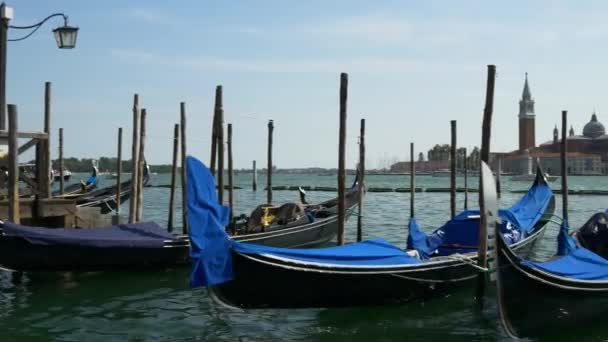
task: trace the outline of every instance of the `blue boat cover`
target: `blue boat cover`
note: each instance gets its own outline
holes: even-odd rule
[[[557,250],[557,255],[564,256],[569,254],[577,248],[577,245],[573,237],[569,235],[568,230],[568,225],[567,220],[564,219],[561,224],[557,239],[558,241],[557,247],[558,251]]]
[[[271,247],[247,243],[235,243],[235,250],[240,253],[247,254],[263,254],[291,261],[298,262],[331,265],[372,267],[377,266],[392,266],[408,264],[416,264],[421,262],[420,260],[407,254],[398,247],[391,244],[383,239],[373,239],[357,243],[353,243],[342,246],[312,249],[295,249]]]
[[[154,222],[149,222],[134,224],[123,224],[114,226],[82,229],[33,227],[18,225],[6,221],[1,225],[5,235],[8,236],[20,237],[35,245],[68,245],[103,248],[122,247],[157,248],[163,247],[165,240],[172,240],[176,238]]]
[[[191,256],[194,261],[190,281],[192,287],[217,285],[230,280],[234,277],[232,265],[231,251],[247,254],[264,254],[280,258],[288,258],[292,260],[307,263],[320,263],[328,265],[359,266],[369,267],[418,263],[419,261],[382,239],[372,240],[336,247],[313,249],[295,249],[271,247],[238,242],[230,239],[226,233],[224,228],[228,221],[229,209],[220,205],[216,197],[214,179],[205,165],[194,157],[188,156],[187,161],[187,215],[191,245]]]
[[[191,245],[190,255],[193,261],[190,284],[193,287],[218,285],[233,278],[231,250],[231,246],[233,242],[228,236],[225,231],[229,216],[229,208],[221,205],[218,201],[214,179],[207,167],[201,161],[189,155],[186,160],[187,182],[187,213],[188,229]]]
[[[567,255],[559,257],[553,260],[545,262],[533,262],[524,260],[521,264],[534,268],[563,277],[581,280],[608,280],[608,262],[607,260],[585,248],[576,248]]]
[[[462,212],[429,235],[422,231],[415,220],[410,220],[409,227],[409,235],[407,241],[407,249],[416,249],[422,258],[428,258],[439,255],[447,255],[455,253],[464,253],[476,251],[479,243],[479,210],[467,210]],[[516,243],[525,237],[533,228],[547,208],[553,195],[549,186],[545,183],[535,183],[529,191],[515,204],[511,208],[499,211],[499,216],[502,220],[501,229],[506,242],[510,244]]]

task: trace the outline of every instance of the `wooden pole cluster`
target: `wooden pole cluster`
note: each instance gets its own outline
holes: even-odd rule
[[[63,147],[64,143],[63,132],[63,128],[59,128],[59,148],[58,146],[59,152],[59,165],[60,187],[60,195],[64,195],[65,184],[64,177],[64,154]]]
[[[232,125],[230,122],[227,126],[227,143],[228,165],[228,196],[230,212],[230,219],[229,221],[231,226],[232,226],[234,214],[233,215],[234,209],[234,205],[233,186],[234,188],[233,179],[233,166],[232,143]]]
[[[257,191],[257,173],[256,162],[257,161],[253,160],[252,165],[253,172],[252,179],[252,189],[253,191]]]
[[[456,120],[450,120],[451,130],[451,134],[450,157],[450,204],[451,220],[456,216],[456,147],[457,141]]]
[[[146,119],[147,113],[146,109],[141,109],[140,114],[140,121],[139,148],[137,168],[138,168],[137,175],[138,179],[137,182],[137,195],[136,218],[136,222],[141,222],[143,218],[143,179],[145,160],[145,147],[146,125]]]
[[[273,120],[269,120],[268,125],[268,134],[267,157],[267,204],[270,205],[272,204],[272,173],[273,169],[272,167],[273,163],[272,158],[273,133],[274,128],[274,124]]]
[[[224,122],[223,113],[224,115],[223,106],[223,92],[222,87],[220,84],[216,89],[216,97],[217,133],[217,172],[216,177],[217,175],[218,199],[220,204],[224,205]]]
[[[560,153],[561,165],[561,176],[562,198],[562,211],[563,220],[568,224],[568,184],[567,180],[568,174],[567,161],[568,163],[567,152],[568,145],[567,138],[567,111],[562,111],[562,116],[561,149]]]
[[[18,156],[18,142],[17,138],[18,126],[17,120],[18,120],[17,106],[9,103],[8,108],[8,146],[9,150],[8,161],[8,168],[9,178],[8,182],[9,204],[9,210],[8,217],[9,221],[18,224],[20,223],[19,192],[19,179]]]
[[[139,188],[137,183],[139,179],[138,171],[139,171],[138,165],[139,155],[139,141],[140,135],[139,130],[140,126],[139,121],[140,116],[139,109],[139,97],[137,93],[134,96],[132,112],[133,117],[132,138],[132,155],[131,190],[131,197],[129,209],[129,214],[128,223],[135,223],[136,219],[138,192]]]
[[[494,95],[496,72],[496,67],[493,65],[488,65],[487,83],[486,94],[486,99],[482,124],[482,136],[480,160],[488,164],[489,158],[491,127],[491,123],[493,111]],[[487,220],[485,215],[480,215],[479,243],[478,254],[478,266],[485,268],[487,264],[487,255],[488,241]],[[477,299],[481,305],[485,289],[485,274],[480,272],[478,277],[477,288]],[[483,194],[483,184],[480,176],[479,189],[479,199],[480,213],[485,212],[485,204]],[[481,164],[479,169],[481,173]]]
[[[182,232],[185,236],[188,232],[187,211],[187,203],[186,190],[187,186],[186,171],[186,111],[185,102],[180,102],[180,118],[181,140],[181,168],[182,202]]]
[[[468,163],[467,150],[468,149],[464,148],[464,210],[468,210]]]
[[[358,205],[357,228],[357,242],[362,241],[362,223],[363,215],[362,217],[363,197],[364,188],[365,168],[365,119],[361,119],[360,125],[359,148],[359,164],[358,173],[359,177],[358,182]]]
[[[117,141],[118,139],[117,148],[117,163],[116,168],[117,172],[116,185],[116,204],[117,202],[116,216],[117,224],[120,223],[120,210],[122,186],[121,181],[122,181],[121,177],[122,171],[122,146],[123,128],[119,126],[118,130],[118,134]]]
[[[179,143],[180,131],[179,133],[180,125],[175,123],[174,127],[173,150],[172,168],[171,177],[170,199],[169,203],[168,224],[168,231],[171,232],[173,231],[174,223],[175,199],[176,185],[176,181],[178,165]]]
[[[343,245],[345,242],[344,236],[345,232],[345,220],[346,216],[345,197],[345,155],[346,133],[347,109],[348,81],[348,74],[342,72],[340,79],[340,84],[339,103],[340,107],[339,114],[339,142],[338,171],[337,179],[338,183],[338,228],[337,241],[338,245]]]

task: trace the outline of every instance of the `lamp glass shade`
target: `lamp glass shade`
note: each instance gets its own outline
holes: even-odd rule
[[[57,44],[58,48],[63,49],[71,49],[75,47],[77,39],[78,30],[79,28],[66,25],[64,26],[58,27],[55,29],[53,31]]]

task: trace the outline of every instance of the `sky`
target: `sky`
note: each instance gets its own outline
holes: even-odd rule
[[[42,130],[44,81],[53,82],[52,153],[57,157],[57,128],[64,127],[65,155],[79,157],[116,156],[117,127],[125,128],[123,156],[128,158],[130,151],[133,94],[137,93],[148,115],[146,149],[147,159],[154,164],[171,162],[173,125],[179,121],[179,102],[187,102],[187,153],[209,161],[211,124],[215,86],[223,85],[225,121],[233,124],[234,168],[249,168],[252,160],[266,164],[266,127],[268,119],[275,120],[274,161],[278,168],[309,167],[337,167],[339,110],[338,101],[340,72],[349,73],[347,148],[347,165],[354,167],[358,158],[359,119],[366,118],[367,168],[385,167],[391,161],[409,159],[409,142],[415,142],[416,154],[450,141],[450,120],[458,120],[458,145],[470,148],[480,144],[487,64],[496,64],[497,72],[491,151],[501,152],[518,148],[517,113],[526,71],[536,105],[536,144],[552,139],[552,128],[560,122],[560,110],[569,110],[569,120],[578,135],[595,109],[600,121],[608,122],[607,84],[608,1],[394,1],[322,0],[146,1],[14,0],[6,3],[15,9],[13,25],[29,25],[56,11],[68,14],[71,24],[80,27],[77,45],[73,50],[58,50],[50,30],[62,24],[61,19],[51,20],[29,39],[8,44],[7,102],[19,105],[19,127],[23,130]],[[8,38],[18,38],[27,32],[10,29]]]

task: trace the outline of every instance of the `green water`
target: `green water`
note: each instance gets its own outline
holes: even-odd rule
[[[232,311],[216,305],[209,300],[204,289],[191,290],[188,286],[188,268],[153,272],[57,273],[15,275],[0,272],[0,341],[34,341],[38,340],[87,341],[161,340],[166,341],[197,340],[214,341],[490,341],[503,339],[497,327],[492,302],[482,313],[471,303],[472,291],[465,289],[446,298],[402,306],[342,309]],[[380,236],[401,246],[405,245],[407,219],[409,215],[409,193],[368,193],[365,199],[364,214],[364,237],[369,238]],[[430,230],[446,221],[449,215],[449,193],[416,193],[416,216],[424,229]],[[608,196],[570,196],[570,214],[572,226],[580,225],[593,213],[608,207]],[[165,188],[146,188],[144,217],[166,225],[169,191]],[[245,189],[235,191],[236,212],[246,212],[265,200],[265,191],[250,191],[250,177],[239,177],[235,181]],[[275,175],[274,185],[335,186],[335,177],[319,176]],[[608,189],[608,177],[570,177],[570,187],[576,189]],[[366,185],[381,187],[407,187],[409,180],[406,176],[368,176]],[[535,257],[539,259],[547,258],[554,252],[557,227],[551,226],[537,247]],[[513,203],[522,195],[505,192],[511,189],[526,189],[528,184],[511,182],[503,176],[503,207]],[[448,187],[449,178],[417,177],[417,185],[424,187]],[[584,340],[607,340],[608,328],[599,327],[592,331],[584,330]],[[275,202],[296,200],[298,196],[295,191],[274,191]],[[551,340],[572,340],[579,332],[562,332],[557,329]],[[308,192],[309,201],[320,201],[335,196],[328,192]],[[355,232],[354,219],[347,224],[347,241],[354,241]],[[168,175],[157,175],[152,184],[168,184]],[[477,203],[477,193],[470,196],[471,206]],[[477,179],[471,179],[471,187],[477,187]],[[561,199],[557,196],[556,208],[561,208]],[[458,194],[459,209],[464,195]],[[265,184],[264,178],[260,176],[258,185]],[[128,204],[122,207],[124,213],[128,210]]]

